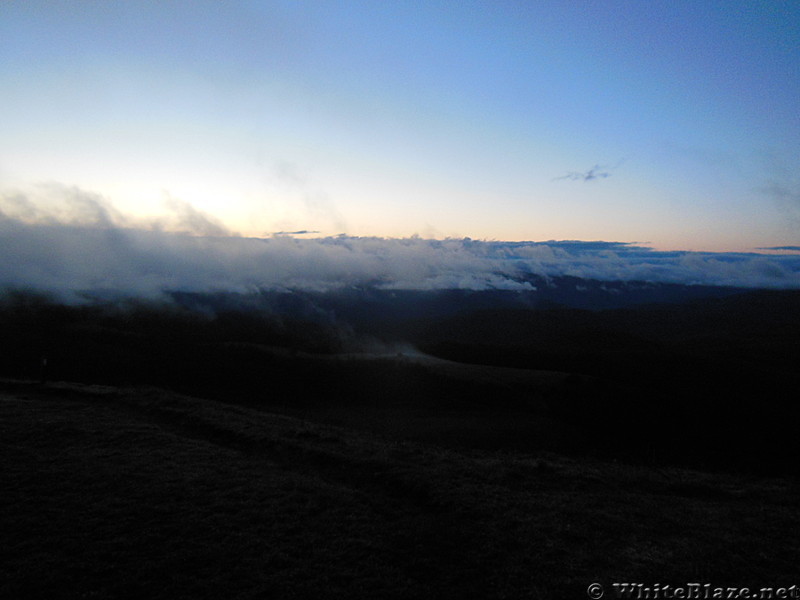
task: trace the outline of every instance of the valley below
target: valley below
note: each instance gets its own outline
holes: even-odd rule
[[[405,313],[401,322],[348,323],[249,310],[198,311],[177,305],[67,306],[27,295],[7,299],[0,313],[3,340],[0,388],[0,530],[3,536],[0,596],[11,598],[550,598],[585,597],[588,584],[600,583],[611,596],[614,583],[772,587],[796,585],[799,520],[797,466],[797,293],[757,292],[684,303],[589,311],[567,307],[472,309],[434,317]]]

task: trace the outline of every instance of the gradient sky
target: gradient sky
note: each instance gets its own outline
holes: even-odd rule
[[[0,185],[2,193],[54,189],[53,183],[98,193],[129,214],[155,214],[174,201],[191,203],[244,235],[262,236],[277,231],[312,230],[327,235],[458,237],[510,240],[576,239],[639,242],[660,249],[731,251],[800,244],[800,2],[679,1],[335,1],[186,2],[174,1],[26,1],[0,2]]]

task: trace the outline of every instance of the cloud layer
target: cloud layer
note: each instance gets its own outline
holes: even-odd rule
[[[84,292],[156,297],[167,291],[223,291],[246,292],[268,289],[327,290],[350,286],[372,286],[388,289],[490,289],[533,290],[535,276],[571,276],[591,279],[774,288],[800,288],[800,255],[663,252],[617,242],[502,242],[465,239],[430,240],[415,237],[400,239],[338,237],[302,239],[281,235],[263,239],[234,237],[216,220],[179,201],[171,201],[172,216],[160,220],[136,221],[120,214],[99,197],[74,191],[57,206],[44,207],[23,195],[6,195],[0,204],[0,287],[21,287],[55,293],[64,298],[76,298]]]

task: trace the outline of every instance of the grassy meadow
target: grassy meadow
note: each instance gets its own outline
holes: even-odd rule
[[[594,350],[604,363],[566,352],[568,339],[537,367],[504,361],[500,338],[517,362],[527,355],[510,351],[539,322],[519,318],[517,337],[483,334],[470,346],[469,328],[488,320],[429,328],[418,346],[439,351],[440,358],[408,349],[356,354],[326,328],[238,316],[201,317],[193,314],[61,307],[25,301],[2,311],[4,379],[0,380],[0,598],[584,598],[589,583],[629,582],[763,587],[797,585],[800,523],[797,474],[790,456],[774,462],[770,453],[791,448],[791,438],[741,462],[725,448],[751,448],[721,434],[678,451],[712,421],[722,397],[700,403],[710,387],[751,389],[760,378],[721,385],[735,364],[726,358],[720,376],[701,385],[690,379],[694,349],[710,340],[695,340],[691,350],[680,354],[667,338],[648,338],[670,362],[649,371],[630,363],[644,337],[611,336],[582,347]],[[762,436],[774,417],[726,420]],[[760,405],[789,422],[786,398],[770,406],[759,396],[735,411]],[[789,382],[794,371],[773,366],[774,380]],[[663,371],[682,364],[682,376],[664,383]],[[481,361],[454,360],[459,351]],[[37,362],[46,349],[47,371]],[[528,345],[528,358],[543,351]]]

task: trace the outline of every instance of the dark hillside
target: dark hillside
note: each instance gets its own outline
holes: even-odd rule
[[[717,464],[748,464],[757,469],[782,464],[791,468],[791,458],[800,448],[791,429],[800,416],[796,391],[800,382],[800,292],[763,291],[679,305],[655,305],[632,309],[589,311],[572,309],[536,310],[484,310],[432,322],[415,341],[426,352],[460,362],[572,372],[595,377],[605,388],[613,391],[605,404],[592,412],[591,421],[606,428],[605,445],[620,446],[641,435],[681,460],[708,459]]]
[[[571,309],[483,309],[446,318],[419,320],[405,328],[410,345],[386,345],[340,321],[306,320],[238,305],[211,312],[196,295],[192,306],[147,304],[63,306],[27,295],[8,296],[0,311],[0,375],[29,380],[70,381],[109,385],[150,385],[328,423],[357,427],[402,439],[426,440],[450,447],[473,447],[527,451],[543,449],[656,464],[676,464],[760,472],[794,472],[800,444],[792,429],[800,416],[796,395],[800,306],[797,292],[758,292],[691,303],[598,311]],[[431,355],[463,365],[458,369],[415,352],[413,345]],[[496,367],[491,376],[475,378],[480,369],[469,364]],[[557,378],[534,375],[541,372],[561,373]]]
[[[120,388],[66,384],[41,385],[6,381],[0,385],[0,417],[3,451],[0,455],[0,598],[180,598],[475,599],[584,597],[588,584],[627,581],[685,583],[695,581],[752,587],[789,585],[796,575],[798,515],[795,484],[791,480],[717,475],[681,469],[651,469],[593,460],[578,461],[552,455],[454,451],[427,444],[400,443],[372,435],[149,388]]]

